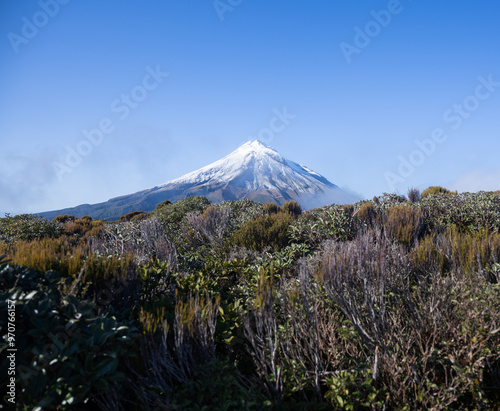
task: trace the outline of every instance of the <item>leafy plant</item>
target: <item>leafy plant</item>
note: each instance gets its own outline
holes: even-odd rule
[[[13,216],[6,214],[4,218],[0,218],[0,240],[14,241],[21,240],[27,241],[40,239],[46,237],[54,238],[60,236],[62,233],[62,228],[58,223],[49,221],[44,218],[29,214],[24,214]]]
[[[56,272],[41,272],[25,268],[21,268],[3,263],[0,267],[0,323],[2,331],[2,340],[0,347],[3,359],[1,364],[2,374],[2,385],[6,386],[8,378],[6,352],[10,342],[14,342],[16,349],[16,383],[19,403],[25,408],[67,408],[74,405],[92,402],[92,398],[104,390],[113,389],[120,390],[125,378],[119,363],[134,355],[132,349],[136,336],[135,328],[127,321],[119,320],[103,311],[97,312],[94,305],[71,296],[62,299],[58,289],[63,282]],[[15,337],[10,338],[5,323],[8,308],[15,307]]]

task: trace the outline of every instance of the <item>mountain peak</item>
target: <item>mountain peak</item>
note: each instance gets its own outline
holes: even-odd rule
[[[263,143],[262,141],[258,140],[249,140],[249,141],[240,146],[239,149],[255,150],[259,150],[268,149],[275,151],[273,148]]]
[[[302,165],[286,159],[275,150],[258,140],[253,140],[245,143],[226,156],[204,167],[158,186],[135,193],[115,198],[101,204],[80,206],[70,209],[54,211],[40,214],[52,218],[61,214],[72,214],[76,216],[87,214],[95,218],[116,219],[128,212],[137,210],[150,211],[164,200],[174,201],[194,195],[203,195],[213,202],[246,199],[263,202],[271,201],[280,204],[290,200],[297,200],[305,209],[333,203],[345,203],[358,200],[352,196],[344,192],[321,175]]]
[[[250,140],[239,147],[232,153],[230,155],[234,153],[247,153],[270,154],[278,154],[276,150],[260,141],[260,140]]]

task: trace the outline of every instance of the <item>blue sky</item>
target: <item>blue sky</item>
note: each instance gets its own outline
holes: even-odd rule
[[[500,2],[492,0],[479,2],[467,1],[398,0],[365,2],[341,1],[250,0],[164,1],[58,0],[25,1],[5,0],[0,5],[0,213],[37,212],[102,201],[163,183],[219,159],[250,139],[260,137],[286,157],[310,167],[341,187],[346,187],[368,198],[381,193],[440,185],[461,191],[500,189]],[[286,123],[272,131],[270,125],[277,112],[289,114]]]

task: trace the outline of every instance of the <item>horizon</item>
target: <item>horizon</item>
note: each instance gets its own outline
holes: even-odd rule
[[[368,199],[386,192],[405,194],[410,187],[442,186],[459,193],[500,190],[499,138],[500,80],[500,28],[497,23],[500,5],[492,0],[478,4],[460,0],[451,4],[404,0],[378,1],[361,5],[345,1],[324,5],[253,2],[217,0],[198,5],[154,1],[149,4],[89,1],[84,3],[67,0],[42,0],[30,3],[6,2],[0,5],[3,40],[0,44],[2,94],[0,100],[0,134],[3,140],[0,155],[0,214],[32,213],[97,203],[157,186],[213,163],[250,140],[260,140],[288,159],[307,166],[336,185]]]

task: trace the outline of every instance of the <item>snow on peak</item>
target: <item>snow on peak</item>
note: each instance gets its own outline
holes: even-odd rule
[[[269,146],[268,146],[259,140],[249,140],[249,141],[238,148],[238,150],[246,150],[261,151],[270,150],[275,151],[274,149]]]
[[[318,189],[323,190],[334,185],[320,175],[305,167],[284,158],[276,151],[258,140],[249,141],[221,159],[200,169],[168,182],[162,186],[174,184],[197,184],[228,183],[235,184],[248,190],[256,190],[263,187],[267,188],[272,187],[280,189],[290,189],[294,191],[314,191]]]

